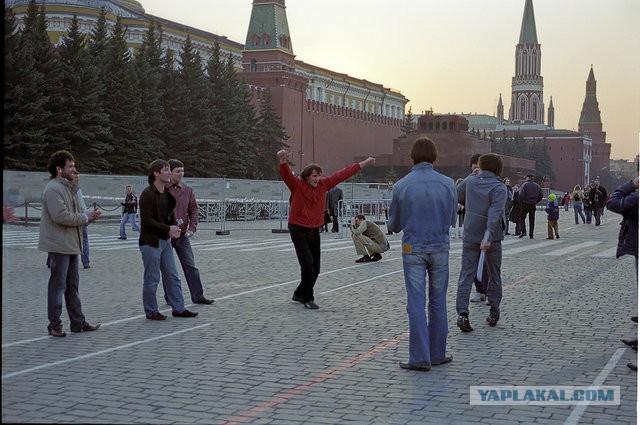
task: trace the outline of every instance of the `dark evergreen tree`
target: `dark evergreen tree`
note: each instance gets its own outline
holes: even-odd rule
[[[405,113],[404,121],[403,125],[401,129],[402,133],[401,137],[408,137],[406,136],[416,130],[415,129],[415,128],[413,120],[412,107],[410,107],[406,115]]]
[[[277,161],[270,161],[266,160],[282,149],[288,147],[286,141],[289,137],[285,129],[282,125],[282,119],[278,114],[273,104],[270,89],[265,89],[261,94],[259,116],[256,121],[254,135],[252,139],[255,161],[252,167],[253,172],[252,177],[258,179],[270,179],[274,180],[279,178]]]
[[[146,156],[150,158],[157,155],[164,150],[163,130],[164,126],[164,114],[162,98],[162,79],[163,51],[161,47],[161,31],[152,21],[139,49],[137,50],[134,62],[139,85],[141,117],[142,121],[140,124],[146,129],[146,139],[141,141],[140,149],[146,149]]]
[[[90,33],[87,47],[89,52],[89,57],[93,65],[97,67],[99,71],[103,71],[103,67],[106,62],[106,58],[108,42],[109,37],[106,20],[106,11],[104,7],[101,7],[99,16],[96,24]]]
[[[67,122],[64,111],[59,110],[57,103],[60,99],[62,84],[62,75],[59,61],[46,32],[46,22],[43,8],[39,11],[35,1],[31,0],[28,5],[22,28],[19,34],[15,34],[15,22],[12,12],[5,10],[5,76],[4,123],[4,164],[6,168],[25,170],[43,169],[46,165],[49,154],[58,149],[67,147],[64,140],[58,132],[59,128]]]
[[[86,45],[86,36],[79,32],[78,18],[74,15],[67,35],[63,38],[59,51],[63,73],[63,94],[60,104],[70,115],[71,119],[65,129],[65,137],[70,143],[69,148],[74,154],[78,166],[83,172],[98,173],[108,171],[110,166],[107,154],[113,150],[109,143],[109,134],[110,128],[107,114],[103,111],[101,98],[104,94],[104,86],[97,74],[96,67],[91,65]]]
[[[132,60],[125,38],[125,30],[119,17],[114,27],[113,32],[108,39],[105,55],[105,62],[102,67],[105,87],[104,108],[109,117],[111,128],[111,144],[114,149],[110,157],[112,173],[120,174],[127,174],[144,173],[152,159],[143,141],[147,139],[148,130],[142,126],[142,115],[140,106],[139,83],[133,67]]]
[[[189,118],[189,110],[186,106],[188,102],[188,98],[180,79],[179,71],[174,67],[175,59],[174,54],[172,50],[168,49],[165,53],[162,67],[161,82],[163,111],[164,115],[163,126],[163,133],[164,147],[163,156],[166,158],[178,158],[190,169],[190,173],[194,173],[191,169],[195,163],[189,163],[184,155],[184,150],[181,146],[186,137],[189,137],[193,132]]]

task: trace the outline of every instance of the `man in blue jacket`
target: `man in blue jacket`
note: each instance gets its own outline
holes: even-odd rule
[[[414,163],[411,172],[394,185],[389,213],[388,230],[396,233],[403,231],[402,242],[403,264],[405,283],[407,294],[407,309],[409,320],[409,363],[400,363],[400,368],[412,370],[427,371],[433,366],[450,362],[453,358],[445,354],[448,331],[446,304],[446,297],[449,275],[449,228],[455,222],[457,201],[453,180],[435,171],[432,166],[437,157],[437,150],[432,140],[425,137],[414,140],[411,152],[411,157]],[[429,272],[429,287],[428,320],[425,312],[426,306],[426,272]]]
[[[503,167],[501,157],[495,154],[489,153],[481,156],[478,161],[481,171],[474,177],[468,179],[464,192],[465,200],[465,229],[463,239],[462,261],[457,290],[456,309],[458,314],[457,325],[463,332],[469,332],[473,330],[469,320],[469,301],[472,284],[476,275],[481,251],[485,252],[486,257],[484,265],[487,269],[489,277],[486,289],[490,307],[490,314],[486,320],[490,326],[495,326],[499,320],[502,295],[501,268],[502,254],[501,242],[504,238],[504,207],[507,196],[507,189],[500,179]]]

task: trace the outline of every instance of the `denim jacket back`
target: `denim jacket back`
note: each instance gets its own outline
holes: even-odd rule
[[[452,179],[435,171],[432,164],[427,162],[423,162],[413,166],[410,173],[401,179],[394,185],[392,199],[389,211],[388,230],[395,232],[403,231],[402,244],[404,254],[417,253],[430,253],[450,249],[449,228],[455,221],[457,217],[456,209],[457,201],[454,183]]]

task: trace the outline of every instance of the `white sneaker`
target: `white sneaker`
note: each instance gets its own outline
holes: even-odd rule
[[[471,296],[470,298],[470,302],[480,302],[481,300],[481,294],[475,291],[474,291]]]
[[[490,305],[489,299],[487,296],[485,304],[488,305]]]

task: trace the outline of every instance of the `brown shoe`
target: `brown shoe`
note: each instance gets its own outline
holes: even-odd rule
[[[192,317],[196,317],[198,314],[198,312],[192,312],[186,309],[181,312],[172,311],[172,316],[175,317],[188,317],[186,318]]]
[[[84,323],[81,327],[82,328],[71,328],[71,332],[77,333],[80,332],[84,332],[95,331],[99,329],[101,325],[100,324],[94,325],[89,324],[91,323],[85,322]]]
[[[62,327],[55,327],[57,328],[49,329],[49,332],[48,330],[49,335],[56,337],[64,337],[66,336],[66,332],[64,332]]]

